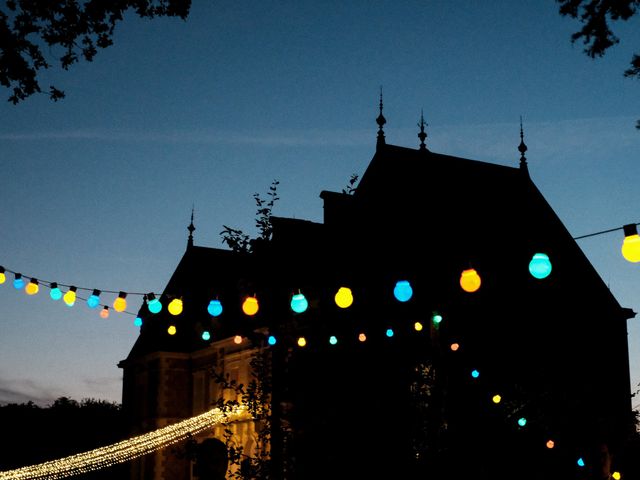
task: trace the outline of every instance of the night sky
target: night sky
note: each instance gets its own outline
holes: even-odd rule
[[[195,245],[224,248],[220,235],[224,224],[256,235],[254,193],[265,195],[273,180],[280,181],[275,215],[322,222],[321,191],[345,189],[352,174],[362,175],[375,151],[379,93],[383,87],[386,143],[416,148],[421,109],[427,124],[427,145],[431,151],[517,167],[520,121],[522,115],[530,176],[571,233],[578,236],[640,222],[640,132],[634,128],[639,115],[640,83],[622,75],[640,41],[637,19],[613,27],[622,41],[602,58],[590,60],[569,36],[580,27],[576,20],[560,17],[556,2],[470,1],[287,2],[238,1],[225,4],[195,0],[189,18],[141,20],[130,14],[117,28],[113,46],[98,53],[93,62],[74,65],[67,73],[54,67],[42,77],[42,86],[53,84],[66,91],[67,98],[55,104],[40,94],[19,103],[0,102],[0,193],[0,266],[41,280],[111,291],[161,292],[185,250],[191,211],[195,207]],[[121,401],[121,373],[116,364],[126,357],[138,334],[133,315],[113,312],[107,320],[80,301],[72,308],[49,299],[47,287],[34,297],[12,288],[10,275],[0,289],[0,403],[31,401],[45,405],[61,395]],[[640,264],[630,264],[620,256],[621,230],[577,241],[621,305],[640,313]],[[640,381],[640,318],[628,321],[632,392]],[[143,298],[130,294],[128,312],[136,313]],[[102,302],[111,304],[115,295],[103,294]],[[554,328],[541,319],[541,328]]]

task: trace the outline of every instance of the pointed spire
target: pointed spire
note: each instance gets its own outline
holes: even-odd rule
[[[382,85],[380,88],[379,115],[376,120],[379,127],[377,137],[377,148],[385,144],[385,136],[383,130],[383,125],[387,122],[382,112],[383,108],[382,89]]]
[[[191,218],[191,222],[187,228],[189,232],[188,243],[187,247],[189,248],[193,246],[193,233],[196,229],[193,223],[194,217],[194,206],[192,206]]]
[[[518,147],[518,149],[521,155],[520,160],[520,169],[528,173],[527,161],[525,155],[526,150],[527,152],[527,147],[524,142],[524,138],[522,121],[522,117],[520,115],[520,135],[521,141]]]
[[[427,133],[425,132],[425,128],[428,124],[425,123],[423,114],[423,110],[421,108],[421,114],[420,121],[418,124],[419,128],[420,126],[420,131],[418,134],[418,136],[421,142],[419,148],[424,151],[429,151],[426,147],[425,140],[427,137]]]

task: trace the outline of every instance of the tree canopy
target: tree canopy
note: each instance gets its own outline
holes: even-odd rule
[[[571,38],[572,42],[582,41],[585,47],[584,51],[590,58],[602,57],[608,49],[620,42],[619,37],[612,31],[612,24],[617,21],[626,21],[636,14],[640,5],[640,0],[557,0],[560,6],[559,10],[561,15],[578,19],[582,25],[581,29],[572,34]],[[630,67],[624,71],[624,76],[640,78],[640,55],[634,53],[630,62]],[[640,120],[635,126],[640,130]]]
[[[29,0],[6,0],[4,7],[0,6],[0,84],[10,90],[9,101],[15,104],[36,93],[43,93],[38,76],[41,70],[48,69],[55,63],[67,70],[80,60],[92,61],[99,49],[103,49],[113,44],[113,35],[116,24],[123,20],[124,13],[131,9],[141,18],[152,18],[162,16],[187,18],[192,0],[53,0],[44,2]],[[65,92],[50,84],[47,94],[54,101],[64,98]],[[58,56],[53,55],[51,47],[61,47],[63,53]]]

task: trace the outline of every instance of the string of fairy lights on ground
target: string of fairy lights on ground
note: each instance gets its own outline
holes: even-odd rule
[[[90,472],[126,462],[186,439],[216,425],[250,418],[246,406],[239,406],[228,412],[224,412],[216,408],[202,414],[156,430],[148,433],[125,440],[114,444],[71,456],[34,465],[7,471],[0,472],[0,480],[39,479],[59,479]]]
[[[63,478],[108,467],[117,463],[125,462],[175,443],[216,424],[246,415],[246,410],[236,410],[229,416],[215,409],[206,413],[140,436],[102,448],[41,464],[0,473],[0,480],[19,479]],[[101,318],[109,318],[110,306],[100,302],[101,294],[117,294],[110,307],[117,312],[135,315],[127,311],[127,296],[141,296],[151,314],[156,314],[163,310],[163,305],[154,293],[138,293],[82,287],[50,281],[43,281],[0,266],[0,285],[6,283],[8,273],[13,275],[13,287],[31,296],[39,293],[41,285],[48,288],[51,299],[55,301],[62,300],[68,307],[73,307],[78,300],[83,300],[90,309],[99,309]],[[623,227],[625,235],[621,251],[624,258],[633,263],[640,262],[640,240],[635,223]],[[540,252],[533,254],[528,266],[530,275],[542,281],[551,274],[552,264],[547,254]],[[480,275],[473,267],[462,271],[459,281],[460,286],[465,292],[472,293],[480,289],[482,282]],[[337,307],[348,309],[354,302],[353,291],[347,286],[338,286],[334,298]],[[407,302],[413,297],[413,290],[409,281],[402,279],[396,282],[393,293],[398,302]],[[303,293],[299,291],[291,296],[290,307],[294,313],[304,313],[310,304]],[[254,295],[244,297],[241,310],[248,316],[256,315],[260,307],[258,298]],[[217,298],[212,298],[205,307],[212,317],[221,316],[224,304]],[[167,306],[168,312],[174,316],[181,315],[184,306],[182,298],[173,297]],[[444,319],[441,314],[434,312],[429,318],[436,329]],[[518,417],[517,422],[518,428],[524,428],[528,423],[527,417]],[[495,393],[490,400],[496,405],[504,401],[500,394]],[[302,336],[297,339],[297,345],[302,348],[307,346],[307,339]],[[551,438],[545,440],[546,447],[551,450],[557,446]],[[267,335],[267,343],[272,346],[278,341],[274,335]],[[617,228],[575,238],[583,238],[622,229]],[[576,462],[577,467],[584,468],[586,464],[583,457],[579,457]],[[420,332],[425,326],[417,320],[414,324],[415,331]],[[176,335],[176,325],[170,325],[167,331],[168,335]],[[367,340],[366,333],[358,333],[358,341],[363,342]],[[454,353],[461,347],[458,343],[451,343],[450,348]],[[78,290],[92,292],[85,298],[78,296]],[[394,337],[393,328],[388,328],[385,333],[388,338]],[[470,372],[473,379],[479,378],[480,372],[474,369]],[[332,346],[338,343],[337,337],[329,336],[329,342]],[[619,480],[623,476],[617,471],[612,474],[612,479]],[[203,340],[210,340],[210,333],[206,330],[202,334]],[[244,339],[238,334],[233,341],[239,345]],[[142,320],[137,315],[134,325],[141,326]]]

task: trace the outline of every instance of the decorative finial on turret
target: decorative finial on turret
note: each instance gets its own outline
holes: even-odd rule
[[[188,243],[187,248],[188,246],[188,248],[193,246],[193,233],[196,229],[193,223],[194,217],[194,206],[192,206],[191,218],[191,222],[187,228],[189,232]]]
[[[418,136],[421,142],[419,148],[424,151],[428,151],[426,147],[425,140],[427,137],[427,133],[425,132],[425,128],[428,124],[425,123],[423,114],[423,110],[421,108],[421,114],[420,121],[418,124],[419,128],[420,126],[420,131],[418,134]]]
[[[520,115],[520,135],[521,141],[518,147],[518,149],[521,155],[520,160],[520,169],[528,173],[527,161],[525,155],[526,150],[527,152],[527,147],[524,142],[524,138],[522,121],[522,117]]]
[[[381,85],[380,90],[379,111],[380,111],[379,115],[376,120],[379,127],[377,137],[377,148],[385,144],[385,136],[383,130],[383,126],[386,122],[386,120],[382,113],[383,109],[382,87]]]

